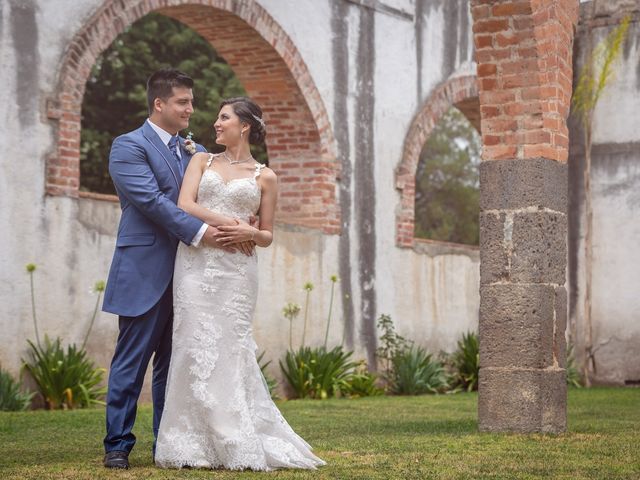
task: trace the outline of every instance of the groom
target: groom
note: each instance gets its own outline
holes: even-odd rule
[[[151,75],[147,84],[149,118],[140,128],[114,139],[109,160],[109,171],[116,187],[122,210],[115,251],[109,274],[102,310],[119,315],[119,335],[109,374],[106,415],[106,429],[104,466],[110,468],[129,468],[128,455],[136,442],[132,430],[136,415],[137,403],[148,364],[153,354],[153,378],[152,383],[154,448],[165,399],[165,388],[171,353],[172,323],[173,312],[172,279],[178,241],[195,246],[201,242],[218,247],[214,235],[217,230],[176,207],[183,176],[192,154],[184,146],[184,139],[178,136],[179,131],[187,128],[193,110],[193,80],[183,73],[173,69],[163,69]],[[203,146],[195,144],[198,152],[206,151]]]

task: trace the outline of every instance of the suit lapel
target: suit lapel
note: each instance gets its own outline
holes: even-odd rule
[[[185,173],[187,168],[193,154],[186,150],[184,141],[186,140],[181,137],[179,137],[179,142],[181,150],[182,160],[182,165]]]
[[[142,130],[145,137],[159,153],[162,157],[170,170],[178,188],[180,189],[182,178],[173,156],[167,145],[162,142],[160,138],[149,124],[145,121]]]

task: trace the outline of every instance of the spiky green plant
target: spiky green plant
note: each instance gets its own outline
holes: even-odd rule
[[[104,368],[96,368],[93,362],[87,358],[86,351],[78,348],[74,345],[69,345],[66,350],[62,347],[60,337],[52,341],[45,335],[44,346],[39,346],[30,341],[29,360],[23,360],[23,368],[32,376],[38,387],[39,392],[42,396],[47,409],[63,409],[81,407],[86,407],[96,404],[104,404],[102,399],[106,393],[106,387],[102,386],[104,375],[106,371]]]
[[[271,360],[263,362],[264,355],[266,354],[266,351],[262,351],[257,357],[257,361],[261,370],[263,376],[270,395],[273,400],[277,400],[279,398],[276,391],[277,387],[277,381],[273,377],[269,375],[267,371],[267,367],[271,364]]]
[[[447,389],[449,385],[443,364],[437,360],[433,359],[431,354],[421,347],[413,345],[397,353],[393,358],[393,368],[390,380],[390,388],[393,393],[403,395],[417,395],[427,393],[437,393],[442,392]]]
[[[341,395],[348,390],[350,381],[357,364],[349,359],[353,352],[345,352],[340,345],[329,351],[322,347],[314,348],[302,346],[296,351],[287,351],[284,363],[280,360],[280,367],[286,380],[293,391],[296,398],[307,398],[324,399]]]
[[[452,356],[452,361],[455,372],[454,376],[456,384],[460,387],[470,391],[478,390],[479,364],[479,346],[478,337],[475,332],[466,332],[457,343],[457,349]]]
[[[375,373],[369,372],[365,361],[361,361],[355,369],[349,380],[347,389],[342,393],[351,398],[357,398],[362,397],[383,395],[385,390],[377,386],[378,377]]]
[[[14,380],[12,376],[6,371],[0,367],[0,411],[18,411],[27,410],[30,406],[34,392],[22,392],[19,382]]]

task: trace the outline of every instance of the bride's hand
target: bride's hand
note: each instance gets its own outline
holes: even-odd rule
[[[244,222],[236,220],[236,225],[230,226],[226,226],[222,225],[218,227],[219,232],[216,233],[215,236],[220,244],[225,247],[233,245],[251,242],[253,244],[254,237],[259,231],[258,229]]]
[[[243,253],[248,256],[252,256],[254,254],[255,248],[255,243],[251,241],[247,241],[249,242],[242,242],[236,245],[240,250]],[[227,248],[233,248],[231,247],[224,247]]]

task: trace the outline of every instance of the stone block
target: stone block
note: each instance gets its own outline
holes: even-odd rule
[[[480,367],[527,368],[546,368],[554,366],[554,318],[555,290],[553,286],[539,285],[495,284],[497,285],[482,285],[480,291]]]
[[[479,383],[478,418],[480,431],[488,432],[547,433],[561,433],[566,431],[567,386],[564,369],[515,369],[481,368]]]
[[[490,213],[481,213],[479,219],[480,225],[480,284],[486,284],[506,280],[508,279],[508,251],[504,243],[504,226],[506,215],[503,213],[498,214]]]
[[[481,162],[480,169],[480,207],[481,211],[492,210],[518,209],[533,206],[546,208],[566,213],[568,189],[567,165],[556,161],[540,158],[532,159],[510,159]]]
[[[565,287],[555,287],[554,318],[555,324],[554,345],[553,349],[554,353],[554,357],[559,367],[566,368],[566,339],[567,317],[568,306],[567,305],[567,293]]]
[[[510,281],[520,283],[553,283],[563,285],[565,282],[567,247],[567,219],[566,214],[544,211],[522,212],[514,214],[513,219],[512,241],[513,247],[510,259],[510,270],[509,275]]]

